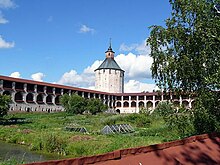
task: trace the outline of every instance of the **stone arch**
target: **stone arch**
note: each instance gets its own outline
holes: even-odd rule
[[[118,109],[117,108],[116,113],[120,114],[120,109]]]
[[[150,101],[148,101],[147,104],[147,108],[149,109],[153,108],[153,103]]]
[[[32,111],[30,107],[27,107],[26,110],[26,112],[31,112]]]
[[[43,99],[43,94],[38,94],[37,97],[37,103],[40,104],[44,104]]]
[[[129,104],[126,100],[123,104],[123,107],[129,107]]]
[[[26,97],[26,102],[29,103],[33,103],[34,102],[33,98],[34,98],[32,93],[28,93]]]
[[[4,90],[3,95],[11,95],[11,92],[9,91],[5,91]]]
[[[108,105],[108,101],[107,100],[103,100],[103,104]]]
[[[117,102],[116,105],[116,107],[121,107],[121,102]]]
[[[60,95],[57,95],[55,98],[55,103],[56,105],[60,105]]]
[[[194,99],[191,103],[191,108],[194,108],[195,106],[195,101]]]
[[[183,103],[182,104],[184,108],[189,108],[189,102],[185,100],[181,102]]]
[[[109,106],[111,109],[112,107],[112,103],[113,103],[110,99],[108,107]]]
[[[139,107],[143,108],[144,106],[144,102],[142,101],[141,100],[138,104]]]
[[[52,95],[48,95],[46,98],[46,103],[48,104],[52,104]]]
[[[159,103],[159,101],[156,101],[155,104],[155,109]]]
[[[136,107],[136,102],[134,101],[131,102],[131,107]]]
[[[173,102],[174,107],[177,107],[175,108],[180,107],[180,102],[176,100],[174,101]]]
[[[24,100],[23,101],[23,96],[22,92],[17,92],[15,95],[15,101],[18,102],[23,102]]]

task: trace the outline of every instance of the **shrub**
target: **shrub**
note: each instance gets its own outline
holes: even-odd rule
[[[173,104],[167,101],[162,101],[164,102],[160,102],[157,106],[153,112],[153,114],[165,117],[169,115],[174,113],[175,111],[173,107]]]
[[[6,115],[9,109],[9,104],[11,100],[11,97],[7,95],[1,95],[0,93],[0,117],[2,117]]]

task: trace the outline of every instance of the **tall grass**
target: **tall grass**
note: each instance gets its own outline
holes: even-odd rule
[[[11,125],[0,125],[0,139],[12,143],[27,145],[30,150],[37,151],[44,153],[49,153],[62,155],[66,157],[75,157],[89,155],[99,154],[112,151],[118,149],[141,146],[153,144],[176,139],[179,138],[177,134],[166,126],[162,117],[143,114],[109,115],[110,114],[87,115],[69,115],[63,112],[59,113],[53,113],[49,114],[43,113],[25,113],[13,114],[13,117],[21,117],[31,122],[21,124]],[[124,124],[122,123],[131,124],[134,128],[136,133],[127,134],[103,135],[99,132],[105,125],[120,124]],[[68,125],[74,125],[80,127],[84,127],[90,132],[86,134],[65,131],[65,127]]]

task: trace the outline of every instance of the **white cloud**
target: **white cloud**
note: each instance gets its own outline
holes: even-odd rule
[[[94,74],[94,70],[98,68],[101,64],[103,61],[96,60],[90,67],[89,65],[86,69],[85,68],[83,72],[86,74]]]
[[[89,66],[86,68],[84,70],[81,74],[78,74],[77,71],[73,70],[73,69],[68,72],[64,73],[60,80],[56,83],[60,84],[71,85],[71,86],[87,88],[92,89],[94,89],[95,79],[95,77],[94,70],[98,68],[98,66],[103,62],[97,60],[90,66]]]
[[[0,49],[3,48],[12,48],[16,45],[15,44],[14,42],[7,42],[3,39],[1,35],[0,36]]]
[[[5,19],[1,11],[0,12],[0,24],[5,24],[9,22],[7,19]]]
[[[10,77],[19,78],[21,78],[21,76],[19,72],[14,72],[10,74]]]
[[[124,87],[124,91],[127,93],[138,92],[153,92],[151,91],[156,90],[160,89],[154,84],[151,84],[145,83],[135,80],[129,80],[129,81],[125,83]]]
[[[0,0],[0,8],[6,8],[4,9],[12,8],[16,7],[16,4],[11,0]]]
[[[146,41],[145,40],[143,41],[139,44],[138,43],[134,43],[129,45],[127,45],[124,43],[121,44],[119,50],[119,51],[130,52],[134,51],[135,53],[147,55],[150,53],[150,47],[146,45]]]
[[[38,73],[32,74],[31,77],[34,81],[38,81],[42,82],[43,81],[43,77],[45,77],[45,75],[43,73],[39,72]]]
[[[124,71],[125,69],[125,78],[128,79],[142,79],[151,78],[151,72],[150,68],[153,61],[151,57],[147,55],[136,55],[132,53],[130,53],[126,55],[125,54],[121,54],[115,57],[115,59],[119,65]]]
[[[79,87],[88,88],[90,86],[94,86],[95,76],[94,74],[85,74],[87,73],[78,74],[75,70],[71,70],[68,72],[64,73],[60,80],[59,79],[58,84],[71,85],[69,86]]]
[[[89,27],[85,25],[81,25],[80,30],[79,28],[79,33],[92,33],[92,34],[96,31],[94,29]]]

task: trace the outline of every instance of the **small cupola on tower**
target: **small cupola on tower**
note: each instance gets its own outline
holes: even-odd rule
[[[110,42],[108,50],[104,53],[106,54],[106,58],[110,58],[114,59],[114,54],[116,53],[112,50],[111,43],[111,39]]]

